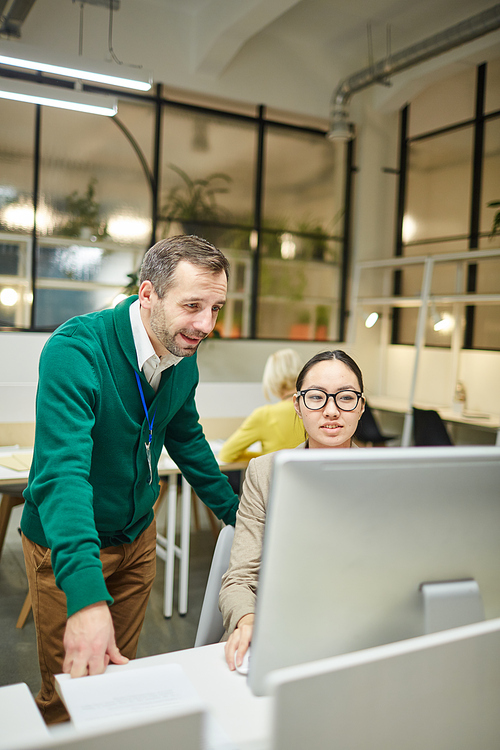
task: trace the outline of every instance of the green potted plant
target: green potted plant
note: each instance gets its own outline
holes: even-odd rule
[[[167,229],[174,220],[181,223],[185,234],[191,234],[196,233],[198,222],[219,222],[228,217],[227,213],[217,202],[218,196],[229,192],[228,184],[233,180],[229,175],[219,172],[213,173],[203,178],[191,179],[188,174],[174,164],[170,164],[169,168],[173,171],[182,179],[182,183],[174,186],[169,191],[161,210],[161,217]]]
[[[500,233],[500,209],[497,210],[493,219],[492,229],[491,232],[491,236],[495,236],[495,235]],[[493,207],[498,209],[500,206],[500,201],[491,201],[486,205],[489,207]]]
[[[76,190],[66,197],[65,202],[65,210],[69,217],[65,224],[60,228],[59,233],[64,236],[77,237],[88,239],[93,235],[103,237],[106,233],[106,226],[100,217],[100,204],[95,200],[97,180],[96,178],[91,178],[88,183],[85,193],[82,195]]]

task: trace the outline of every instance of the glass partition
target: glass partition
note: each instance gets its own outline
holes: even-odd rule
[[[344,148],[314,133],[302,132],[270,125],[266,130],[265,173],[263,214],[265,227],[312,235],[341,236],[343,212],[343,170]]]
[[[111,118],[4,101],[0,107],[1,142],[0,151],[0,326],[51,330],[70,317],[115,304],[119,296],[134,289],[143,254],[154,240],[180,233],[199,234],[221,248],[231,262],[227,303],[217,323],[216,336],[309,339],[337,339],[343,254],[345,144],[331,144],[319,128],[281,117],[276,123],[252,107],[217,110],[188,97],[175,102],[155,97],[121,93],[117,117]],[[36,228],[33,206],[34,189],[37,193]]]
[[[208,224],[239,225],[253,226],[255,166],[257,135],[256,123],[240,119],[213,115],[167,106],[164,111],[162,136],[163,142],[159,212],[161,219],[159,226],[159,237],[181,232],[205,236],[204,227]],[[226,243],[230,236],[226,235]]]
[[[409,136],[414,137],[421,134],[444,128],[459,122],[472,119],[475,111],[475,96],[476,74],[475,67],[471,67],[455,75],[435,82],[411,100],[409,131]]]
[[[35,116],[36,110],[34,106],[5,100],[0,107],[0,131],[2,135],[0,145],[0,326],[26,328],[30,326],[31,310],[31,254],[34,214],[33,203],[34,148],[35,138]],[[42,205],[37,212],[41,223],[44,219],[44,211]]]
[[[470,190],[472,170],[473,138],[474,132],[472,127],[468,127],[410,143],[409,151],[409,163],[405,217],[407,225],[404,231],[409,232],[409,221],[412,228],[411,239],[416,242],[424,239],[465,236],[469,234],[470,212]]]
[[[482,193],[481,197],[480,230],[485,236],[482,247],[500,247],[500,118],[496,118],[486,122],[484,132],[484,147]]]
[[[258,338],[302,340],[335,340],[338,330],[338,302],[340,290],[339,257],[341,244],[337,241],[312,239],[287,232],[280,234],[264,232],[263,237],[263,248],[259,284],[259,311],[257,321]]]
[[[299,132],[273,125],[266,130],[265,173],[263,213],[265,230],[262,235],[259,286],[259,310],[257,320],[257,337],[313,340],[337,339],[338,335],[338,314],[344,207],[344,148],[312,133]]]
[[[45,226],[37,227],[39,238],[36,259],[36,275],[35,318],[37,327],[50,329],[72,316],[110,306],[130,280],[129,275],[137,269],[150,241],[152,188],[135,149],[113,119],[81,114],[48,108],[43,110],[42,126],[40,180],[40,197],[51,219]],[[151,159],[153,147],[154,108],[143,105],[120,103],[119,117],[146,160]],[[134,132],[139,135],[140,142],[135,141]]]
[[[485,106],[485,112],[489,113],[500,110],[500,59],[489,61],[488,63],[486,81]]]

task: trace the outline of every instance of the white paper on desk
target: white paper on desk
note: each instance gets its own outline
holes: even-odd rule
[[[13,470],[21,472],[25,472],[29,470],[32,462],[32,452],[19,453],[14,453],[10,455],[6,455],[0,454],[0,466]]]
[[[68,674],[55,675],[57,688],[76,728],[83,728],[117,718],[154,713],[170,708],[174,710],[200,704],[199,696],[179,664],[171,664],[126,670],[117,669],[103,674],[72,679]]]
[[[168,664],[141,668],[123,669],[114,665],[104,674],[73,679],[67,674],[55,675],[57,690],[66,706],[75,727],[79,729],[89,728],[107,724],[125,717],[129,720],[135,716],[144,718],[145,714],[153,714],[170,709],[174,712],[181,708],[199,707],[202,702],[197,692],[179,664]],[[234,745],[224,730],[213,716],[206,715],[203,743],[204,750],[234,750]]]
[[[21,447],[17,444],[9,446],[0,446],[0,455],[5,454],[9,454],[13,452],[18,451]]]

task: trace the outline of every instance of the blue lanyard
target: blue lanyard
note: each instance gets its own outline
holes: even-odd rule
[[[156,409],[153,415],[151,422],[149,420],[149,416],[147,407],[140,379],[139,373],[134,370],[136,378],[141,398],[145,413],[149,428],[149,444],[151,443],[152,439],[153,426],[156,413]]]
[[[153,426],[156,413],[156,409],[150,422],[149,415],[144,395],[142,386],[140,381],[140,377],[138,372],[134,370],[140,394],[148,425],[149,429],[149,439],[147,443],[145,443],[146,452],[149,470],[149,484],[153,483],[152,482],[152,475],[151,452],[151,446],[153,430]]]

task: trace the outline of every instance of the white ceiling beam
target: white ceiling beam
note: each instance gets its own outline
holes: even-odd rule
[[[301,0],[213,0],[196,11],[193,40],[193,53],[195,71],[216,77],[222,73],[242,47],[249,39],[297,4]]]

